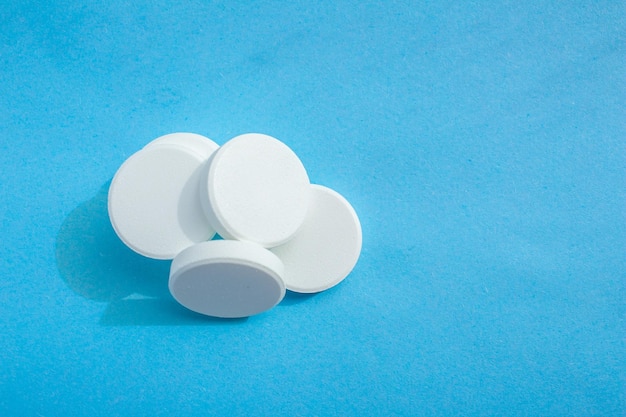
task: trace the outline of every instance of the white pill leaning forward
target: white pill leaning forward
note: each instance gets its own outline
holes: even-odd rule
[[[110,220],[117,234],[124,243],[139,254],[156,259],[172,259],[182,250],[196,243],[210,239],[216,233],[206,219],[198,195],[198,180],[207,156],[193,151],[184,146],[164,143],[147,147],[133,155],[123,163],[113,178],[108,194],[108,209]]]
[[[169,283],[169,288],[172,295],[181,305],[193,311],[210,316],[226,318],[234,318],[251,316],[268,310],[280,302],[285,294],[285,286],[282,278],[284,267],[280,259],[266,249],[254,243],[228,240],[213,240],[192,246],[180,253],[172,262]]]
[[[310,184],[305,168],[294,152],[285,144],[270,136],[259,134],[245,134],[231,139],[213,154],[207,167],[206,184],[201,185],[201,200],[210,223],[224,238],[251,241],[268,248],[279,245],[289,240],[301,226],[306,216],[309,204]]]
[[[287,289],[297,292],[306,293],[313,293],[328,289],[338,284],[352,271],[359,257],[362,244],[362,234],[360,222],[355,211],[346,199],[332,189],[318,185],[311,185],[311,202],[306,220],[303,225],[293,239],[283,245],[270,249],[285,263],[285,273],[284,278]]]

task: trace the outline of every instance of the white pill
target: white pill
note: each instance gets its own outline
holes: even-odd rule
[[[208,138],[199,134],[184,132],[178,132],[161,136],[153,140],[143,147],[145,149],[156,145],[167,144],[184,146],[208,159],[214,151],[220,147],[215,142]]]
[[[362,244],[362,235],[361,226],[356,213],[348,201],[338,193],[331,189],[318,185],[311,185],[311,202],[306,220],[293,239],[283,245],[271,249],[283,262],[285,266],[285,273],[284,278],[287,289],[297,292],[306,293],[312,293],[322,291],[337,285],[352,271],[359,257]]]
[[[158,259],[172,259],[182,250],[196,243],[210,239],[215,233],[204,215],[198,196],[199,177],[208,156],[191,150],[185,146],[163,143],[146,147],[134,154],[124,162],[115,175],[109,188],[108,203],[109,216],[115,232],[124,243],[136,252],[147,257]]]
[[[184,250],[173,260],[170,271],[169,288],[172,295],[180,304],[193,311],[210,316],[228,318],[246,317],[263,312],[273,307],[281,301],[285,294],[285,287],[282,277],[284,267],[280,259],[268,250],[254,243],[228,240],[216,240],[197,244]]]
[[[210,223],[224,238],[252,241],[266,247],[277,246],[289,240],[303,223],[309,204],[310,183],[305,168],[297,156],[287,145],[272,137],[261,134],[244,134],[228,141],[213,154],[207,167],[207,185],[201,188],[201,199]]]

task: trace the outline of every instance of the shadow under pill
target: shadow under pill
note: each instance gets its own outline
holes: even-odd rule
[[[310,299],[319,294],[320,293],[300,293],[287,290],[285,296],[279,305],[280,306],[286,306],[295,305],[306,301]]]
[[[100,321],[101,325],[109,326],[132,325],[152,326],[157,325],[179,325],[183,324],[192,325],[225,325],[245,322],[247,318],[226,319],[207,316],[193,312],[183,307],[172,299],[126,299],[110,302]]]
[[[110,180],[103,185],[95,196],[72,211],[61,226],[56,239],[56,260],[61,276],[69,287],[78,294],[90,300],[107,302],[108,306],[100,320],[100,324],[110,326],[141,325],[227,325],[245,322],[245,319],[224,319],[208,317],[189,311],[174,301],[169,292],[168,285],[170,261],[153,260],[134,253],[121,242],[113,230],[108,217],[107,203]]]

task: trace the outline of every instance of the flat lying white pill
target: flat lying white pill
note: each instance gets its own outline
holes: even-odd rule
[[[322,291],[337,285],[352,271],[359,257],[362,244],[362,233],[360,223],[355,211],[345,198],[333,190],[319,185],[311,185],[311,202],[306,220],[293,239],[283,245],[271,249],[283,262],[285,266],[285,273],[284,278],[287,289],[297,292],[306,293],[312,293]]]
[[[166,144],[181,146],[184,146],[208,159],[214,151],[220,147],[215,142],[204,136],[198,134],[185,132],[178,132],[161,136],[153,140],[146,145],[144,149],[157,145]]]
[[[204,215],[197,193],[199,176],[207,157],[182,146],[163,143],[149,146],[134,154],[124,162],[115,175],[109,188],[108,203],[109,216],[115,232],[124,243],[136,252],[147,257],[158,259],[172,259],[182,250],[196,243],[210,239],[215,233]]]
[[[201,200],[210,223],[222,237],[231,239],[251,241],[266,247],[277,246],[289,240],[303,223],[309,204],[310,183],[305,168],[297,156],[287,145],[272,137],[261,134],[245,134],[231,139],[213,154],[207,167],[206,184],[201,187]]]
[[[184,250],[173,260],[170,271],[169,288],[172,295],[181,305],[193,311],[210,316],[228,318],[246,317],[263,312],[273,307],[281,301],[285,294],[285,286],[282,277],[284,267],[280,259],[268,250],[254,243],[224,240],[216,240],[197,244]]]

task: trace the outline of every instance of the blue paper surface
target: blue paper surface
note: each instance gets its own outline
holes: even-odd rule
[[[143,415],[348,416],[458,415],[463,416],[623,416],[626,410],[626,239],[625,8],[621,2],[348,2],[87,2],[12,1],[0,3],[0,216],[1,222],[0,279],[0,416],[80,416]],[[362,222],[365,245],[354,272],[336,288],[313,296],[290,294],[275,310],[243,320],[217,320],[196,315],[175,304],[167,290],[168,262],[144,259],[123,246],[112,231],[105,208],[109,180],[125,159],[155,137],[177,131],[199,132],[221,143],[238,134],[259,131],[283,140],[300,156],[313,181],[340,191],[353,205]]]

